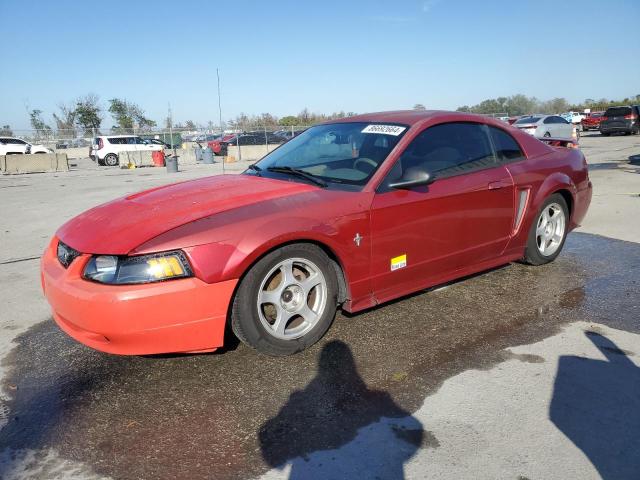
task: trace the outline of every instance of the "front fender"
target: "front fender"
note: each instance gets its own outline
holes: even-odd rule
[[[370,255],[371,247],[369,231],[369,217],[368,210],[335,218],[329,223],[324,223],[313,218],[298,216],[282,218],[271,218],[244,230],[228,240],[214,242],[192,246],[185,249],[193,264],[196,275],[208,283],[240,278],[260,258],[270,251],[282,245],[297,242],[310,242],[320,244],[332,252],[343,271],[348,291],[354,296],[370,294],[369,275]],[[360,245],[356,245],[352,238],[358,233],[362,238]]]

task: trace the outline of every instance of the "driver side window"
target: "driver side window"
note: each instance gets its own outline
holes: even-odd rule
[[[486,128],[483,124],[456,122],[436,125],[423,131],[409,144],[387,176],[382,185],[382,191],[387,191],[389,184],[400,180],[418,170],[423,170],[439,179],[497,166]]]

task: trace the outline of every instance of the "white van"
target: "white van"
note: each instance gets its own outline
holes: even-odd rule
[[[117,166],[119,163],[119,153],[126,151],[163,151],[164,147],[161,145],[147,143],[141,137],[133,135],[112,135],[110,136],[99,136],[93,139],[93,141],[90,152],[90,157],[100,165]]]

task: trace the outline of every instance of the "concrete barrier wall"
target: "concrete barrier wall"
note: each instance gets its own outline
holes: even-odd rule
[[[274,144],[272,145],[254,145],[235,147],[237,146],[228,146],[227,151],[228,156],[235,158],[235,160],[240,160],[247,161],[245,160],[256,161],[260,159],[268,153],[272,151],[280,145]]]
[[[66,154],[57,154],[40,154],[12,155],[0,156],[0,171],[4,174],[39,173],[52,172],[69,171],[68,159]]]
[[[180,149],[176,151],[179,158],[177,163],[180,165],[192,165],[197,164],[195,151],[191,147],[186,149]]]
[[[152,151],[124,151],[118,153],[119,164],[121,168],[127,168],[128,164],[132,164],[137,167],[154,166],[152,155]]]

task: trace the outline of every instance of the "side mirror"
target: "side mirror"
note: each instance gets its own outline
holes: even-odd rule
[[[407,171],[399,180],[390,184],[389,187],[395,189],[409,189],[414,187],[427,185],[435,181],[435,177],[426,171],[421,169],[413,168]]]

